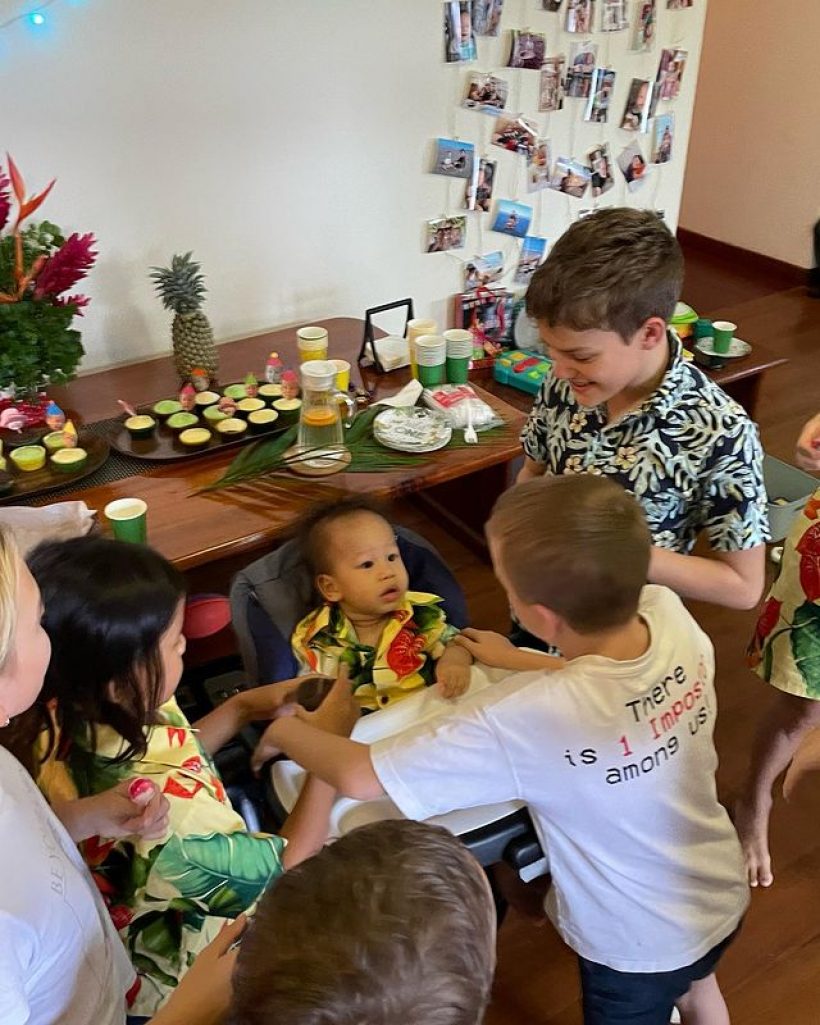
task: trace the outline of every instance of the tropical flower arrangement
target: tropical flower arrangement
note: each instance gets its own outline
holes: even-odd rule
[[[54,179],[39,193],[27,198],[23,179],[12,158],[7,156],[7,173],[0,165],[0,389],[19,395],[29,394],[50,383],[59,384],[71,379],[84,353],[79,332],[71,327],[75,316],[81,315],[89,300],[85,295],[68,293],[89,272],[97,257],[94,234],[63,236],[59,227],[47,221],[24,224],[42,205],[54,185]]]

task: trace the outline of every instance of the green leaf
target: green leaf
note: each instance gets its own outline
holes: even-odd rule
[[[130,955],[131,960],[134,967],[139,974],[147,976],[167,987],[174,988],[178,985],[178,980],[174,977],[165,972],[150,958],[144,955],[132,951]]]
[[[806,683],[807,697],[820,698],[820,605],[807,601],[796,610],[792,624],[791,643],[794,660]]]
[[[280,463],[285,453],[296,441],[298,429],[295,425],[281,434],[264,439],[241,449],[224,474],[219,479],[202,489],[204,493],[237,484],[273,470]]]
[[[249,906],[259,897],[270,881],[282,872],[280,854],[283,844],[280,838],[256,836],[241,832],[229,834],[214,834],[184,838],[175,835],[166,843],[155,864],[155,870],[178,891],[180,897],[198,901],[216,915],[236,915]]]

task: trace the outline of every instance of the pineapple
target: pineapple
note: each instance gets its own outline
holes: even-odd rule
[[[192,252],[182,255],[174,255],[168,268],[153,267],[150,275],[166,309],[174,310],[175,315],[172,327],[174,362],[181,381],[189,380],[193,368],[204,368],[212,379],[216,378],[218,369],[218,354],[214,342],[212,326],[200,309],[206,289],[199,263],[192,260]]]

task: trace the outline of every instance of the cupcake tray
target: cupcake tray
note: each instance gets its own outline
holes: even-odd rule
[[[152,435],[141,438],[133,437],[124,426],[125,416],[112,426],[109,437],[110,445],[120,453],[142,460],[160,463],[190,459],[211,455],[221,450],[234,448],[281,433],[297,422],[296,416],[277,419],[269,429],[262,431],[253,431],[250,426],[242,435],[221,435],[205,417],[198,413],[198,424],[191,426],[206,427],[213,435],[207,445],[200,448],[189,448],[178,441],[178,432],[170,428],[152,412],[154,403],[136,407],[137,414],[151,414],[158,423]]]
[[[87,452],[88,458],[83,468],[74,472],[61,472],[51,468],[48,455],[44,466],[41,470],[27,472],[16,469],[9,456],[12,446],[8,444],[9,432],[4,431],[0,432],[4,441],[3,452],[8,464],[8,471],[13,479],[13,487],[10,493],[0,497],[0,504],[13,504],[23,498],[32,498],[40,494],[69,486],[97,471],[109,459],[110,447],[106,438],[80,428],[78,435],[78,446]],[[39,444],[38,440],[33,438],[26,443]],[[49,432],[44,430],[41,436]]]

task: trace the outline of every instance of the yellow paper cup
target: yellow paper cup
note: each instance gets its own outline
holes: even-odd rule
[[[315,326],[307,326],[297,330],[297,343],[301,363],[311,360],[326,360],[328,352],[328,333],[326,329]]]
[[[415,342],[417,338],[426,335],[435,335],[437,330],[437,322],[431,319],[419,318],[409,319],[407,326],[406,337],[408,344],[411,373],[413,378],[418,379],[417,364],[415,349]]]
[[[347,361],[339,359],[333,359],[329,361],[336,367],[336,374],[335,381],[336,389],[340,392],[345,393],[349,390],[350,382],[351,365]]]

